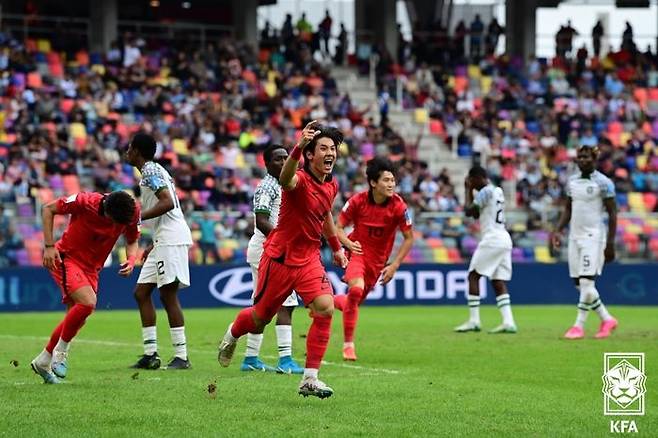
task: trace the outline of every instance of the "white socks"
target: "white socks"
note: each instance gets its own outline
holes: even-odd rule
[[[580,285],[581,295],[581,302],[584,294],[586,298],[586,303],[588,303],[590,309],[596,312],[602,321],[608,320],[612,318],[608,311],[599,298],[599,294],[596,288],[593,280],[581,278],[579,281]]]
[[[184,326],[178,327],[170,328],[170,332],[172,343],[174,350],[175,356],[187,361],[187,352],[186,341],[185,330]]]
[[[496,296],[497,305],[501,313],[503,320],[503,324],[507,326],[515,326],[515,324],[512,313],[510,295],[506,293],[497,297]]]
[[[574,325],[580,328],[584,328],[588,315],[590,308],[588,302],[587,293],[582,290],[579,285],[577,287],[580,291],[579,302],[577,306],[578,310],[576,320]]]
[[[52,358],[52,354],[47,351],[48,350],[43,349],[41,353],[35,358],[35,361],[37,365],[43,368],[50,368]]]
[[[480,325],[480,299],[479,295],[472,295],[468,294],[467,298],[469,309],[469,321],[478,325]]]
[[[263,340],[263,333],[258,334],[248,333],[247,336],[247,344],[245,357],[258,357],[259,353]]]
[[[292,356],[292,325],[277,325],[275,326],[279,356],[280,357]]]
[[[142,328],[142,333],[144,349],[144,355],[151,355],[157,352],[157,341],[156,326],[151,326]]]
[[[318,369],[309,368],[305,368],[304,370],[304,374],[303,378],[306,379],[317,379],[318,375]]]

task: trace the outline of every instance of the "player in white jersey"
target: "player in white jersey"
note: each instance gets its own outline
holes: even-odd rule
[[[491,280],[496,296],[497,305],[503,318],[503,323],[488,332],[493,334],[504,333],[517,333],[517,328],[512,314],[510,297],[505,283],[511,279],[512,273],[511,253],[512,249],[512,240],[505,226],[505,199],[502,189],[493,185],[489,180],[485,169],[479,166],[475,166],[470,170],[465,182],[465,213],[467,217],[479,218],[481,230],[481,238],[470,262],[468,279],[469,283],[468,302],[470,316],[467,322],[455,328],[456,332],[480,331],[481,327],[479,307],[480,303],[479,279],[483,276],[487,277]],[[478,192],[473,198],[473,190]]]
[[[185,219],[176,193],[173,179],[161,165],[153,161],[156,150],[156,143],[153,137],[144,133],[138,133],[131,140],[126,153],[126,161],[141,171],[142,178],[139,184],[141,193],[142,213],[141,220],[153,227],[153,243],[144,253],[144,260],[134,293],[141,315],[144,354],[133,367],[145,369],[159,369],[160,360],[157,350],[156,323],[156,314],[151,292],[157,287],[160,292],[161,301],[167,313],[175,357],[167,364],[167,369],[186,369],[190,367],[187,351],[183,314],[177,294],[179,289],[190,286],[190,278],[188,260],[188,252],[192,242],[191,233]]]
[[[282,189],[278,179],[282,168],[288,156],[287,150],[282,145],[271,145],[264,152],[264,159],[267,171],[266,175],[256,188],[254,195],[254,233],[248,244],[247,255],[247,261],[251,267],[254,287],[257,283],[258,267],[263,251],[263,246],[267,236],[277,225],[281,203]],[[247,345],[245,357],[241,366],[241,371],[275,371],[290,374],[303,374],[303,369],[292,358],[292,314],[294,309],[298,304],[297,294],[293,292],[285,301],[277,313],[277,319],[275,327],[279,354],[279,361],[276,369],[265,364],[258,358],[263,339],[263,333],[258,334],[248,333],[247,338]]]
[[[555,230],[551,235],[551,243],[555,248],[560,247],[563,227],[570,225],[568,244],[568,259],[570,275],[580,293],[576,323],[565,334],[566,339],[581,339],[585,336],[584,327],[590,309],[595,311],[601,319],[601,324],[595,338],[607,338],[619,323],[611,316],[601,301],[595,285],[595,278],[602,273],[603,263],[614,261],[615,255],[616,211],[615,188],[611,180],[595,169],[598,152],[595,148],[584,146],[578,149],[576,160],[579,171],[568,179],[566,190],[567,197],[565,209]],[[608,217],[607,234],[604,220],[606,211]]]

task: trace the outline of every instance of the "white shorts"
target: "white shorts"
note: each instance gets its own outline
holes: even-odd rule
[[[570,239],[568,242],[568,255],[569,273],[571,278],[587,277],[592,276],[597,276],[601,274],[605,258],[604,253],[605,243],[597,240],[585,239]]]
[[[512,274],[512,269],[511,248],[503,248],[478,245],[471,259],[469,267],[469,272],[474,271],[483,276],[487,277],[492,280],[498,280],[507,281],[511,280]]]
[[[170,284],[178,280],[180,289],[190,286],[190,279],[188,254],[189,246],[185,245],[168,245],[166,246],[157,246],[152,249],[142,267],[137,283],[140,284],[155,283],[159,289],[162,286]]]
[[[297,293],[293,291],[286,299],[282,305],[284,307],[295,307],[299,305],[299,301],[298,298]],[[250,264],[252,272],[253,284],[252,301],[254,298],[258,281],[258,265]]]

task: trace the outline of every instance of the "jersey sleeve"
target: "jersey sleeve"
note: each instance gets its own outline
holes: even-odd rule
[[[598,182],[601,190],[601,195],[603,199],[611,198],[615,197],[615,190],[614,183],[608,178],[600,178]]]
[[[493,196],[493,191],[490,186],[488,186],[481,189],[476,195],[474,199],[473,203],[482,209],[490,201]]]
[[[411,213],[408,208],[405,204],[400,204],[400,213],[398,221],[398,226],[401,231],[407,231],[413,228],[413,221]]]
[[[263,213],[270,214],[272,210],[272,207],[278,195],[272,188],[266,185],[259,185],[254,193],[254,213]]]
[[[297,178],[297,182],[296,186],[292,189],[287,191],[291,191],[295,192],[303,189],[307,186],[309,177],[306,172],[302,169],[298,170],[297,170],[296,174]]]
[[[147,187],[152,191],[157,194],[160,190],[168,188],[167,182],[164,176],[157,168],[153,167],[149,167],[144,170],[144,172],[142,180],[142,184]]]
[[[348,200],[342,208],[338,218],[339,223],[344,226],[354,223],[354,219],[355,213],[358,207],[358,197],[354,196]]]
[[[81,192],[65,197],[61,197],[57,199],[56,204],[57,209],[58,213],[63,214],[70,214],[74,215],[80,213],[84,210],[85,206],[88,202],[88,194]]]

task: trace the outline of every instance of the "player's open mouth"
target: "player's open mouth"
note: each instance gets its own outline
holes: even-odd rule
[[[332,158],[325,158],[324,163],[325,169],[331,170],[334,164],[334,159]]]

